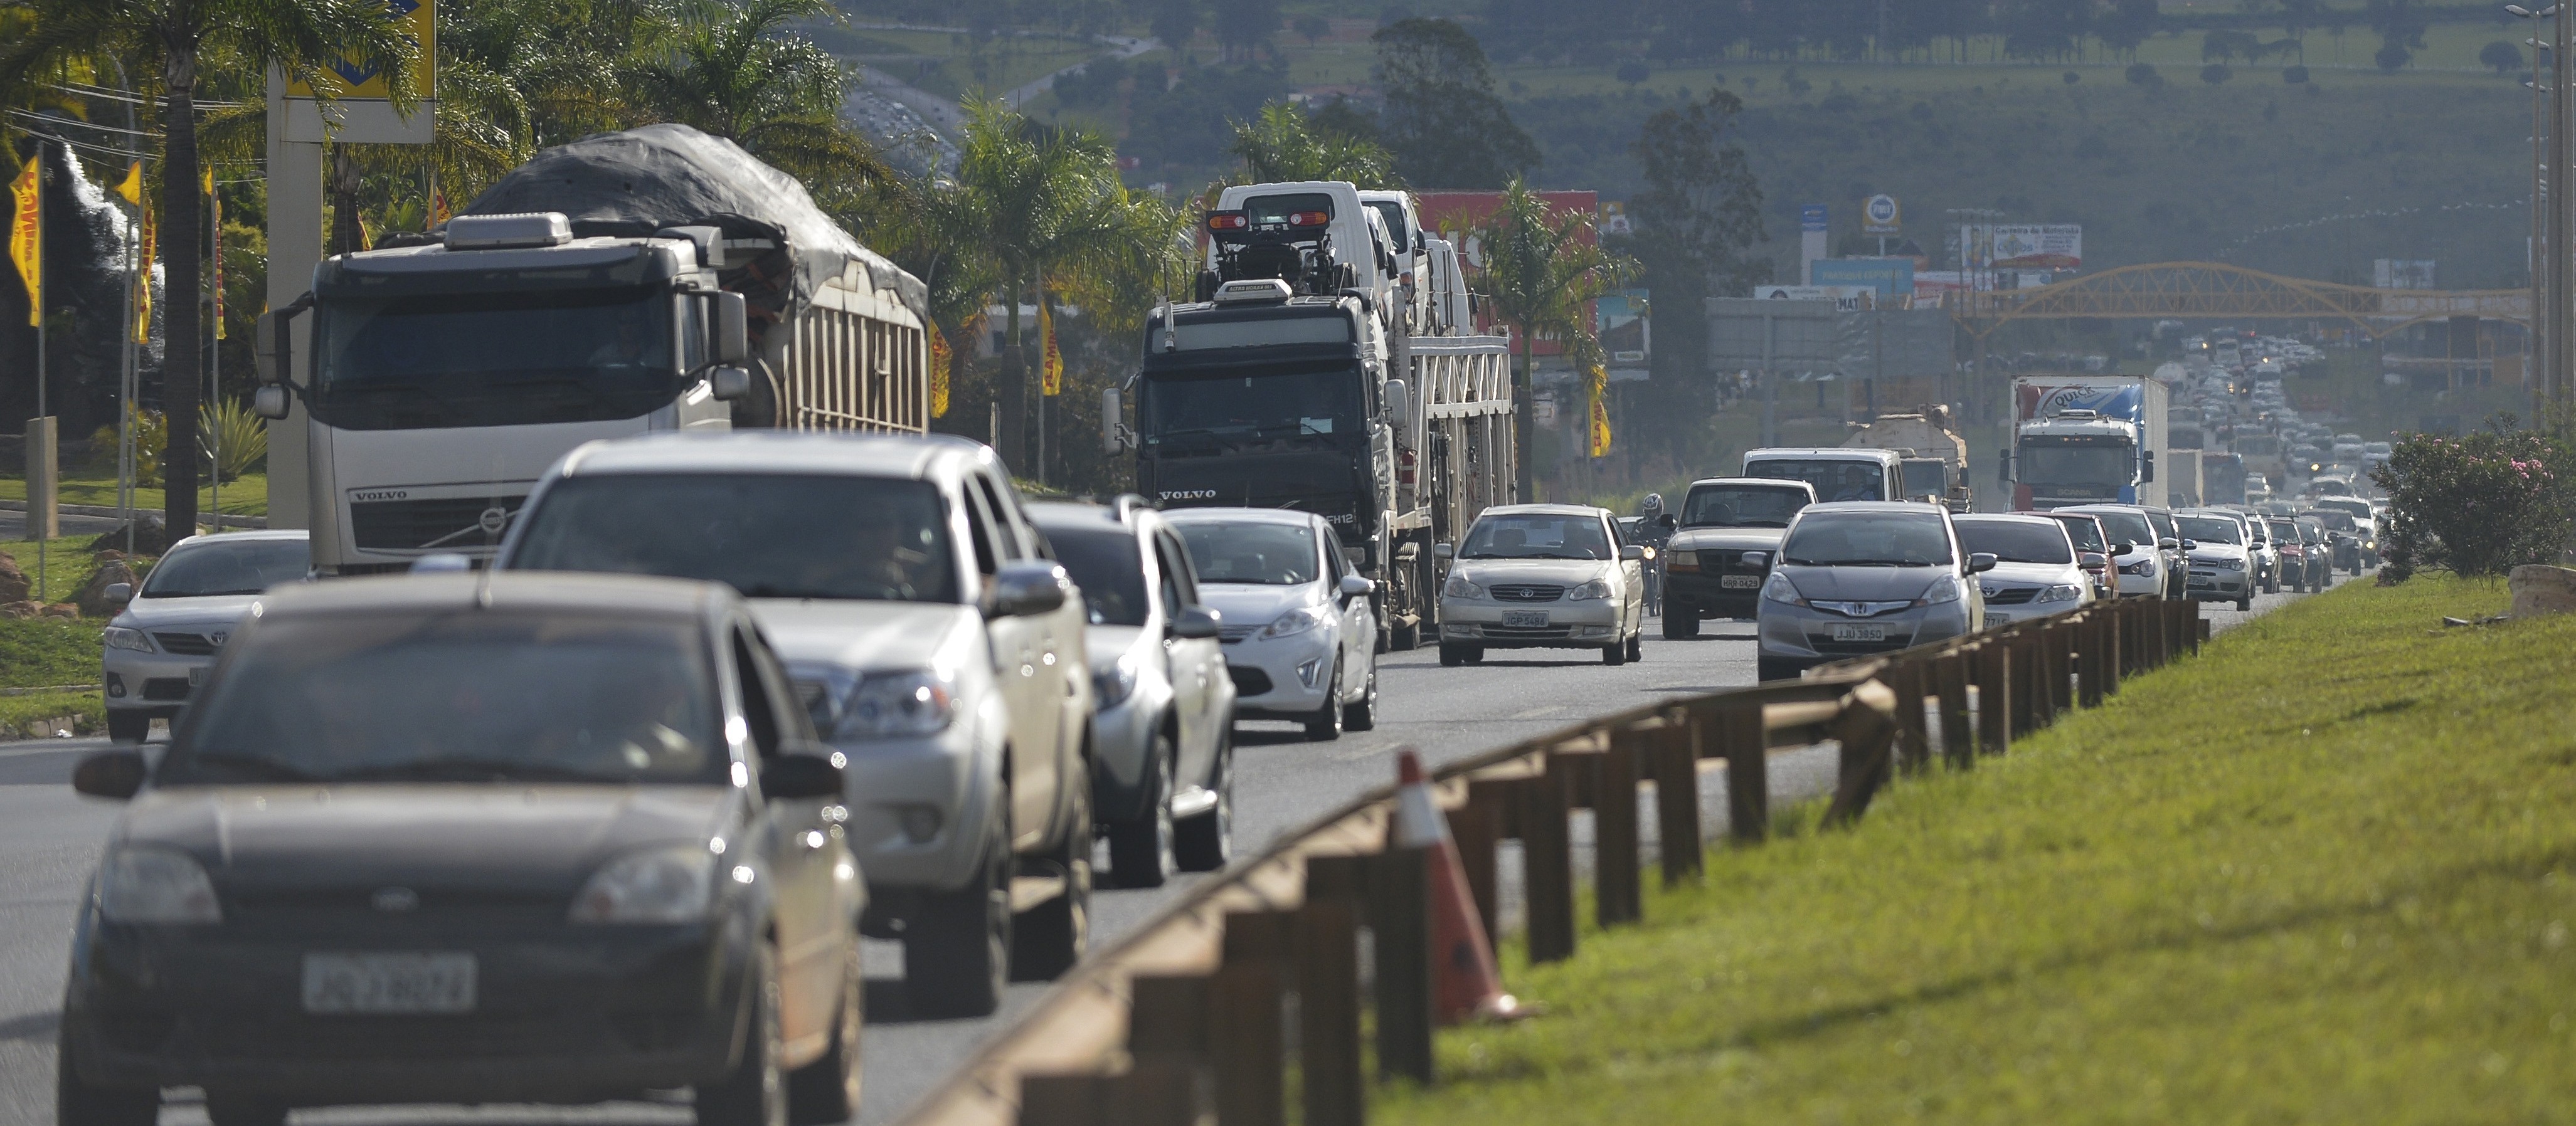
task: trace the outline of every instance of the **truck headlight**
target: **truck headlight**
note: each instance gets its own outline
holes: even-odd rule
[[[1803,607],[1808,604],[1785,573],[1775,571],[1766,580],[1760,592],[1763,600]]]
[[[1317,629],[1328,620],[1329,614],[1324,606],[1308,606],[1290,610],[1276,618],[1257,635],[1257,639],[1272,639],[1297,635]]]
[[[1444,596],[1465,599],[1480,599],[1485,597],[1486,592],[1484,587],[1465,578],[1453,575],[1447,581],[1443,589]]]
[[[97,891],[100,912],[109,922],[146,924],[208,924],[221,922],[220,908],[208,874],[196,858],[175,849],[146,846],[126,846],[113,851],[100,868]]]
[[[1666,552],[1663,557],[1667,573],[1694,573],[1701,570],[1696,550],[1675,550]]]
[[[1568,601],[1603,600],[1611,597],[1611,589],[1605,580],[1597,579],[1573,587],[1565,596]]]
[[[713,870],[718,860],[711,845],[688,844],[656,848],[625,854],[600,868],[573,899],[568,921],[583,924],[678,924],[705,918],[712,902]]]
[[[1121,703],[1133,692],[1138,680],[1138,670],[1132,655],[1121,655],[1114,663],[1096,670],[1093,675],[1096,706],[1111,707]]]
[[[841,714],[832,734],[836,738],[853,740],[932,735],[948,728],[959,707],[953,679],[930,668],[865,674],[845,696]]]
[[[2072,601],[2081,597],[2081,589],[2075,584],[2056,584],[2045,588],[2035,597],[2034,602]]]
[[[148,653],[154,651],[154,646],[147,634],[137,629],[110,626],[104,630],[104,642],[107,647],[131,650]]]

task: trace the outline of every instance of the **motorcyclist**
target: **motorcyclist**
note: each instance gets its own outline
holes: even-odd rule
[[[1645,581],[1644,593],[1647,613],[1657,614],[1661,612],[1662,558],[1674,530],[1666,524],[1665,503],[1660,493],[1649,493],[1639,504],[1639,538],[1642,545],[1647,547],[1650,558],[1643,570]]]

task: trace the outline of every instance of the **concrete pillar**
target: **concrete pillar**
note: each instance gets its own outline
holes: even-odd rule
[[[60,537],[58,516],[59,466],[57,451],[57,418],[50,416],[27,420],[25,427],[25,476],[28,497],[27,512],[27,539],[48,540]]]
[[[313,272],[323,255],[322,143],[288,140],[283,77],[272,71],[268,88],[268,308],[277,309],[292,303],[310,289]],[[286,418],[269,423],[269,528],[308,528],[312,523],[307,415],[299,400]],[[312,385],[311,314],[294,320],[291,380],[302,387]]]

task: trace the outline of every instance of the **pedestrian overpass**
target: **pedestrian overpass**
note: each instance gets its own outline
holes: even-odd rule
[[[2376,338],[2415,324],[2469,317],[2530,325],[2532,301],[2528,289],[2456,291],[2372,288],[2288,277],[2215,262],[2175,262],[2125,266],[2032,289],[1958,293],[1953,314],[1981,345],[1992,331],[2014,321],[2108,318],[2253,320],[2286,319],[2345,322]]]

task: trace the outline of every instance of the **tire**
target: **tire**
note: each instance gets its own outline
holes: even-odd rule
[[[1699,620],[1696,608],[1677,599],[1668,599],[1662,616],[1663,634],[1669,640],[1687,640],[1697,637],[1699,632]]]
[[[1757,660],[1757,671],[1758,679],[1763,682],[1798,679],[1804,671],[1793,661],[1788,659],[1759,656]]]
[[[1627,662],[1627,643],[1623,641],[1618,641],[1602,647],[1602,664],[1609,666],[1620,666]]]
[[[859,1111],[862,1080],[861,1046],[864,1017],[864,983],[855,934],[846,958],[841,1000],[832,1039],[822,1057],[788,1074],[786,1094],[790,1126],[822,1126],[850,1121]]]
[[[205,1093],[205,1108],[208,1119],[215,1126],[283,1126],[289,1109],[283,1101],[269,1096],[215,1090]]]
[[[779,984],[775,950],[766,939],[756,943],[746,988],[749,992],[750,1016],[733,1071],[718,1081],[697,1086],[694,1097],[698,1126],[788,1126],[786,1082],[778,1061],[783,1039],[779,1013]]]
[[[1210,787],[1217,794],[1217,803],[1209,811],[1178,822],[1175,837],[1175,857],[1177,865],[1183,871],[1201,872],[1222,869],[1231,858],[1231,739],[1218,752]]]
[[[135,711],[110,710],[106,712],[106,729],[112,741],[119,743],[138,744],[147,739],[151,724],[151,717],[146,713]]]
[[[1342,666],[1337,656],[1328,684],[1327,698],[1320,708],[1305,721],[1305,736],[1310,741],[1334,741],[1340,738],[1344,729],[1343,705],[1339,699]]]
[[[1457,667],[1468,663],[1465,653],[1467,647],[1442,641],[1439,645],[1439,662],[1444,667]]]
[[[1485,648],[1480,645],[1469,645],[1462,647],[1464,661],[1468,664],[1482,664],[1486,657]]]
[[[1399,625],[1392,628],[1388,651],[1407,652],[1419,647],[1421,634],[1419,623]]]
[[[1641,662],[1643,658],[1642,640],[1644,633],[1641,625],[1639,632],[1630,636],[1626,644],[1626,659],[1631,662]]]
[[[160,1093],[158,1087],[136,1088],[109,1087],[90,1084],[79,1076],[72,1060],[73,1018],[66,1017],[58,1050],[57,1083],[57,1122],[62,1126],[155,1126],[159,1117]]]
[[[1064,879],[1064,893],[1029,910],[1014,922],[1010,968],[1012,979],[1022,981],[1052,981],[1077,964],[1088,949],[1089,901],[1092,890],[1093,823],[1090,800],[1090,783],[1086,773],[1072,788],[1076,807],[1070,813],[1064,836],[1041,860]]]
[[[1373,730],[1380,696],[1377,662],[1371,661],[1367,683],[1362,700],[1343,707],[1343,726],[1345,730],[1363,732]]]
[[[997,1010],[1003,993],[1014,924],[1009,908],[1010,854],[1005,801],[994,813],[987,833],[982,878],[970,887],[926,895],[921,913],[904,931],[906,991],[910,1009],[918,1015],[943,1018],[985,1017]]]
[[[2235,609],[2240,612],[2245,612],[2250,611],[2251,605],[2251,596],[2245,598],[2241,598],[2236,601]]]
[[[1107,831],[1112,874],[1118,886],[1126,888],[1159,888],[1174,869],[1174,821],[1170,813],[1171,767],[1175,760],[1171,738],[1158,728],[1149,746],[1143,784],[1145,791],[1144,808],[1133,818],[1108,824]]]

